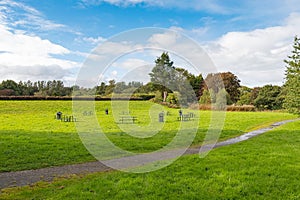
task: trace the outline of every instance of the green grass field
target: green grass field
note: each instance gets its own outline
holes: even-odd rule
[[[300,178],[300,134],[300,121],[296,121],[282,126],[264,134],[240,143],[212,150],[205,158],[200,159],[198,155],[183,156],[171,165],[160,170],[148,173],[140,174],[135,174],[120,172],[97,173],[82,177],[75,177],[68,179],[57,180],[51,183],[47,183],[41,182],[34,186],[28,186],[21,188],[16,188],[3,190],[0,199],[300,199],[300,186],[299,182]]]
[[[72,114],[72,101],[0,101],[0,172],[30,169],[69,164],[86,162],[96,160],[86,149],[82,143],[76,131],[74,123],[66,123],[53,119],[56,112],[61,111],[65,114]],[[96,109],[97,117],[105,133],[112,142],[122,148],[134,152],[150,152],[159,149],[170,142],[173,139],[180,124],[177,120],[178,110],[163,108],[146,101],[138,101],[130,102],[130,110],[132,114],[138,117],[138,125],[145,128],[150,122],[149,109],[155,107],[154,111],[160,111],[164,109],[170,112],[170,116],[167,117],[167,121],[160,132],[152,137],[143,139],[131,136],[123,132],[115,122],[111,114],[107,116],[104,112],[105,108],[111,110],[111,106],[110,102],[96,102]],[[226,115],[225,125],[219,140],[222,140],[239,135],[250,130],[271,124],[273,122],[294,118],[296,116],[278,112],[254,112],[250,113],[234,112],[228,112]],[[199,126],[193,145],[201,145],[205,134],[208,128],[210,120],[211,112],[207,111],[202,111],[198,113],[194,111],[200,117]],[[78,123],[88,120],[89,116],[78,116]],[[121,113],[123,108],[119,108]]]

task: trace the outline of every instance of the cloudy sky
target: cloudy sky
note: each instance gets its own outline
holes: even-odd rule
[[[242,84],[250,87],[271,84],[283,85],[285,66],[283,62],[292,50],[293,37],[300,34],[300,5],[297,0],[246,0],[242,1],[230,0],[130,0],[49,0],[45,1],[27,0],[0,0],[0,80],[12,79],[16,81],[37,80],[50,80],[57,79],[62,80],[68,85],[73,85],[80,70],[88,58],[100,52],[104,55],[111,55],[110,67],[106,68],[105,73],[100,71],[96,76],[106,80],[113,78],[119,80],[126,76],[132,78],[135,72],[137,77],[143,74],[143,70],[137,70],[129,76],[128,73],[140,66],[152,65],[155,58],[164,50],[174,51],[174,56],[170,54],[176,66],[187,67],[196,57],[201,58],[193,46],[182,40],[183,36],[196,43],[207,53],[218,72],[231,71],[239,77]],[[144,33],[150,29],[145,29],[141,32],[132,30],[146,27],[164,28],[162,30]],[[204,62],[197,66],[200,72],[206,73],[209,65]],[[127,37],[124,31],[135,34]],[[145,41],[132,43],[132,39]],[[113,40],[120,35],[122,39]],[[123,57],[116,53],[122,53]]]

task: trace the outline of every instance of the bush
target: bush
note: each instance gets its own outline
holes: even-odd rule
[[[256,111],[255,106],[251,105],[245,105],[241,106],[231,105],[232,106],[227,106],[226,111],[237,111],[248,112],[252,112]],[[211,110],[213,109],[213,105],[211,104],[192,104],[188,107],[191,109],[193,109],[198,110],[196,109],[203,110]]]
[[[178,103],[178,99],[174,93],[169,93],[167,97],[166,101],[171,104],[177,104]]]
[[[134,97],[140,98],[144,100],[149,100],[155,97],[155,95],[153,94],[143,94],[137,93],[132,96]]]
[[[227,111],[240,111],[247,112],[251,112],[255,111],[255,106],[251,105],[246,105],[240,106],[230,105],[232,106],[227,106]]]

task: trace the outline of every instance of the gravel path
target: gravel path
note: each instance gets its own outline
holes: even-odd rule
[[[102,172],[112,170],[112,169],[106,166],[117,166],[117,168],[122,169],[141,166],[155,161],[170,159],[177,155],[181,152],[185,154],[195,154],[199,153],[200,147],[195,148],[172,150],[164,152],[159,152],[144,154],[135,156],[125,157],[100,162],[98,161],[85,163],[53,167],[39,169],[33,170],[27,170],[14,172],[10,172],[0,173],[0,189],[3,188],[21,186],[30,185],[35,183],[39,181],[51,181],[57,177],[67,177],[74,174],[78,175],[91,173],[96,172]],[[246,133],[240,136],[217,143],[211,148],[216,148],[233,144],[249,139],[253,137],[264,133],[274,128],[282,125],[297,120],[285,120],[287,121],[278,122],[273,124],[269,127]],[[204,151],[212,146],[202,146],[201,151]]]

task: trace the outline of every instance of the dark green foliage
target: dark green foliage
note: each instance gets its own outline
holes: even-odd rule
[[[72,90],[73,89],[69,87],[65,87],[62,81],[58,80],[48,81],[43,81],[31,82],[30,80],[26,82],[24,82],[20,81],[19,84],[12,80],[1,81],[3,82],[0,85],[0,94],[6,96],[4,95],[29,96],[35,95],[42,96],[71,96]]]
[[[186,69],[180,68],[175,68],[175,70],[180,73],[175,74],[180,77],[181,76],[185,77],[183,78],[181,78],[188,81],[188,83],[193,90],[194,96],[195,94],[198,100],[199,100],[201,95],[202,95],[201,91],[204,84],[204,80],[202,74],[200,74],[197,76],[193,74],[188,72]],[[180,78],[178,78],[177,77],[178,82],[181,81]]]
[[[21,95],[22,93],[21,89],[15,81],[11,80],[5,80],[7,81],[2,81],[2,83],[0,85],[0,89],[2,90],[6,89],[13,90],[14,95]]]
[[[154,83],[150,82],[149,82],[145,85],[144,85],[137,89],[137,92],[140,93],[154,93],[156,92],[156,88]]]
[[[285,60],[286,65],[287,63],[286,70],[286,82],[284,86],[284,91],[285,95],[284,106],[289,112],[294,113],[300,115],[300,38],[296,37],[295,36],[292,54],[291,56],[288,56],[289,60]]]
[[[257,97],[254,102],[254,104],[258,109],[263,110],[272,110],[281,109],[282,107],[283,99],[281,95],[281,87],[277,86],[269,85],[265,85],[267,86],[264,86],[260,89]]]
[[[240,97],[238,101],[237,100],[237,105],[253,105],[253,101],[254,101],[252,98],[254,90],[254,89],[244,86],[241,86],[239,89],[240,93]],[[257,96],[256,94],[256,96],[255,99]]]
[[[245,94],[241,95],[239,101],[238,100],[237,105],[251,105],[251,92],[246,92],[248,93],[243,93]]]
[[[102,83],[98,86],[96,86],[96,94],[102,96],[105,94],[106,86],[107,85],[103,82],[100,82]]]

